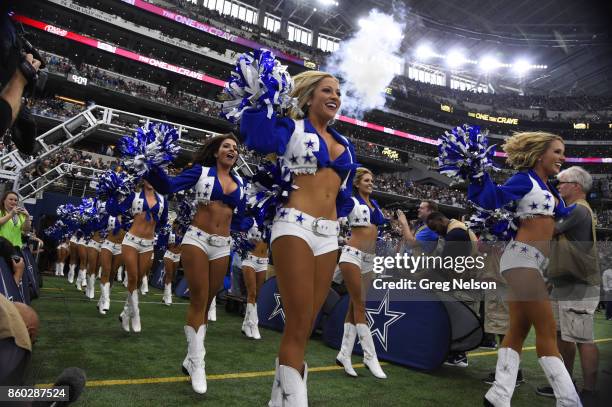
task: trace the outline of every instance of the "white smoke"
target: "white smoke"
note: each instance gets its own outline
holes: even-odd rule
[[[396,74],[396,66],[402,60],[398,55],[403,38],[404,24],[396,22],[392,15],[385,14],[375,10],[371,10],[367,18],[360,21],[360,30],[352,37],[340,43],[338,50],[327,59],[324,70],[342,79],[342,103],[341,112],[346,115],[361,118],[366,111],[383,107],[385,103],[385,90]]]

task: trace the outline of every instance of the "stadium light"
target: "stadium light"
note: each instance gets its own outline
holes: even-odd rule
[[[462,65],[467,61],[462,52],[458,50],[450,50],[446,57],[446,62],[449,67],[454,68],[460,67]]]
[[[478,68],[483,72],[489,72],[493,71],[497,69],[502,65],[496,58],[489,56],[484,56],[478,63]]]
[[[523,75],[532,68],[532,65],[527,60],[523,59],[519,59],[512,64],[512,67],[515,72],[520,75]]]
[[[418,60],[425,61],[434,56],[436,56],[435,52],[432,50],[430,46],[423,44],[418,47],[415,51],[415,56]]]
[[[318,0],[318,2],[324,6],[338,6],[338,2],[334,0]]]

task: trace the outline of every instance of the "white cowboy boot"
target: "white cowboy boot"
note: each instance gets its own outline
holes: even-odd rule
[[[117,271],[117,280],[118,282],[122,282],[123,280],[123,266],[120,266]]]
[[[148,278],[145,274],[142,279],[140,291],[141,291],[142,295],[146,295],[147,294],[149,290],[148,285]]]
[[[540,365],[544,371],[549,383],[553,389],[556,400],[556,407],[582,407],[581,401],[577,393],[573,382],[563,362],[559,357],[553,356],[543,356],[538,359]]]
[[[258,327],[258,321],[257,304],[255,304],[257,303],[251,304],[250,323],[252,336],[253,339],[257,340],[261,339],[261,336]]]
[[[120,314],[119,319],[122,325],[123,330],[126,332],[130,332],[130,323],[132,311],[131,308],[131,302],[130,300],[131,296],[129,292],[128,292],[126,300],[124,306],[123,310]]]
[[[283,402],[282,395],[282,391],[280,382],[279,371],[279,361],[278,356],[275,360],[275,373],[273,385],[269,402],[267,407],[282,407]]]
[[[344,330],[341,348],[336,358],[336,364],[343,367],[347,375],[354,377],[357,377],[358,375],[352,366],[351,357],[354,345],[355,340],[357,333],[355,325],[347,322],[348,323],[344,323]]]
[[[103,306],[104,302],[105,289],[104,284],[103,285],[100,281],[100,296],[99,300],[97,304],[97,308],[98,308],[100,314],[105,315],[106,313]]]
[[[56,262],[55,265],[55,274],[53,275],[58,276],[59,276],[59,262]]]
[[[190,376],[193,390],[197,393],[202,394],[206,393],[207,389],[204,358],[205,356],[205,350],[204,343],[206,332],[206,325],[201,325],[196,333],[194,328],[187,325],[184,329],[187,341],[188,348],[187,355],[182,363],[184,373]]]
[[[137,333],[141,332],[141,323],[139,311],[139,305],[138,290],[134,290],[130,296],[131,305],[130,303],[131,309],[131,327],[133,332]]]
[[[61,262],[59,264],[59,276],[64,276],[64,271],[65,263]]]
[[[172,288],[171,290],[172,284],[170,283],[166,283],[164,287],[163,302],[166,306],[170,306],[172,303]]]
[[[100,279],[102,274],[102,266],[99,266],[97,275],[97,279]]]
[[[516,384],[516,379],[519,368],[520,360],[520,355],[514,349],[507,347],[499,348],[495,376],[495,381],[485,395],[485,405],[491,405],[497,407],[510,407],[511,400]]]
[[[88,298],[93,299],[95,298],[95,282],[96,278],[95,274],[91,274],[89,275],[88,276],[87,293]]]
[[[214,296],[209,309],[208,316],[208,321],[212,321],[213,322],[217,320],[216,305],[216,296]]]
[[[252,305],[251,303],[247,303],[244,319],[242,325],[242,333],[248,338],[252,339],[253,337],[252,329],[250,321],[250,314],[252,311]]]
[[[279,375],[281,390],[282,406],[293,407],[308,407],[307,386],[307,366],[305,362],[304,367],[304,373],[303,377],[297,370],[292,367],[283,365],[279,365]]]
[[[74,281],[76,264],[70,264],[67,278],[69,283],[72,284]]]
[[[101,308],[100,313],[106,314],[106,313],[110,308],[110,282],[108,282],[104,284],[101,284]]]
[[[364,356],[363,361],[365,365],[376,378],[385,379],[387,378],[378,361],[374,344],[369,327],[365,324],[356,324],[356,328],[363,351]]]
[[[83,287],[86,286],[86,270],[83,269],[78,271],[78,275],[76,281],[76,286],[79,291],[82,291]]]

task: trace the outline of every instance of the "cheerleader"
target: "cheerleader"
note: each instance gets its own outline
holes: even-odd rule
[[[292,108],[289,112],[290,117],[277,117],[276,113],[268,109],[251,109],[243,111],[240,126],[247,148],[266,154],[277,153],[280,170],[291,177],[284,206],[278,208],[271,229],[271,250],[285,316],[285,325],[278,356],[278,362],[269,405],[307,406],[307,366],[304,360],[305,350],[317,315],[327,296],[337,261],[339,225],[337,218],[348,215],[347,210],[352,204],[351,187],[356,166],[354,148],[348,140],[329,126],[337,113],[341,102],[339,81],[330,74],[318,71],[306,71],[294,77],[294,86],[291,96],[297,98],[298,108]]]
[[[190,302],[187,313],[187,323],[184,327],[187,343],[187,354],[183,362],[183,371],[190,376],[193,390],[198,393],[205,393],[207,389],[204,358],[205,354],[204,342],[208,323],[208,311],[213,298],[221,287],[228,268],[231,242],[230,229],[242,231],[249,229],[251,225],[250,218],[244,218],[246,201],[242,179],[233,173],[232,169],[238,158],[238,143],[234,135],[230,133],[209,138],[195,155],[193,167],[184,170],[176,177],[169,178],[162,169],[153,167],[146,178],[162,193],[169,194],[194,187],[197,210],[190,226],[183,238],[181,246],[181,261],[185,271],[190,293]]]
[[[265,280],[268,263],[268,246],[266,242],[262,241],[262,236],[256,224],[248,231],[247,239],[255,246],[246,256],[242,261],[242,271],[245,284],[247,291],[247,303],[245,315],[242,327],[242,333],[248,338],[259,340],[261,337],[258,327],[257,300],[257,296]]]
[[[580,400],[559,353],[556,341],[556,326],[543,273],[547,265],[551,239],[553,235],[556,217],[566,216],[571,208],[567,208],[556,190],[546,181],[557,174],[565,160],[563,139],[556,135],[543,132],[525,132],[513,134],[502,147],[508,156],[506,162],[519,171],[502,186],[495,185],[485,171],[469,177],[468,199],[485,210],[491,211],[501,208],[510,210],[514,218],[513,223],[517,228],[514,239],[507,244],[500,260],[500,271],[510,287],[509,308],[509,327],[499,350],[494,383],[485,396],[485,405],[509,406],[515,387],[520,361],[520,355],[524,341],[533,325],[536,335],[536,350],[539,362],[554,391],[558,406],[581,406]]]
[[[162,300],[165,306],[170,306],[172,303],[172,285],[181,257],[181,236],[178,230],[178,224],[175,220],[173,224],[173,228],[168,237],[168,245],[163,258],[165,275],[164,276],[164,292]]]
[[[125,332],[130,332],[130,323],[132,332],[141,333],[141,322],[140,318],[138,292],[137,288],[142,279],[150,270],[152,263],[152,254],[154,246],[155,229],[167,224],[168,208],[166,199],[156,191],[150,183],[142,180],[142,186],[121,201],[119,203],[117,197],[111,196],[106,205],[109,215],[114,216],[129,213],[133,218],[132,226],[123,238],[121,252],[126,271],[128,282],[128,293],[124,309],[119,318]]]
[[[379,364],[374,344],[365,314],[365,295],[369,286],[373,264],[378,233],[378,228],[387,222],[381,210],[376,201],[370,198],[373,188],[373,172],[363,167],[357,169],[353,184],[354,192],[352,211],[348,214],[348,223],[351,228],[350,238],[346,245],[342,247],[339,263],[339,267],[350,297],[350,301],[344,325],[344,332],[341,348],[336,358],[336,363],[343,367],[348,376],[358,377],[352,366],[351,357],[355,339],[358,335],[364,354],[364,364],[376,378],[384,379],[387,377]]]
[[[96,213],[89,222],[89,226],[91,230],[92,235],[87,244],[87,280],[86,297],[92,300],[95,296],[95,288],[96,274],[100,265],[99,256],[104,239],[102,235],[101,229],[106,227],[107,217],[104,202],[96,201]]]
[[[82,291],[82,287],[87,287],[87,262],[88,244],[89,238],[87,238],[84,229],[82,229],[86,226],[81,226],[80,232],[80,236],[77,242],[77,252],[79,263],[79,268],[78,275],[76,281],[76,288],[80,291]]]
[[[100,252],[100,262],[102,269],[102,274],[100,280],[100,290],[101,292],[98,307],[100,314],[105,315],[110,308],[110,282],[114,281],[119,266],[123,264],[121,252],[121,244],[125,235],[125,229],[128,228],[127,221],[124,225],[123,221],[125,215],[116,216],[108,216],[106,228],[107,236],[102,245]]]
[[[67,279],[70,284],[74,283],[75,272],[76,268],[79,263],[78,258],[78,246],[79,236],[78,232],[74,232],[70,238],[69,243],[69,269]]]
[[[60,243],[57,247],[57,258],[55,276],[64,276],[64,271],[65,263],[68,258],[69,254],[69,242],[68,238],[62,236],[62,239]]]

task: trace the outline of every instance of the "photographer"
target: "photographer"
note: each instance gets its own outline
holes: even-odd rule
[[[18,206],[19,198],[17,194],[11,190],[5,193],[0,202],[0,237],[4,237],[14,246],[20,248],[23,246],[22,233],[26,233],[30,231],[31,227],[31,221],[30,216],[25,208]]]
[[[3,1],[0,7],[0,136],[15,123],[12,133],[12,139],[20,151],[31,154],[34,146],[33,142],[36,135],[35,124],[26,112],[20,112],[22,104],[22,97],[34,94],[34,87],[41,87],[45,84],[37,84],[39,77],[39,68],[45,67],[42,59],[26,40],[18,36],[14,26],[8,14],[13,7],[14,1]]]

